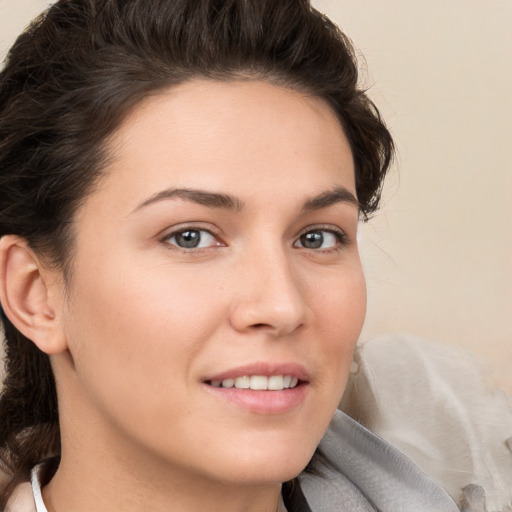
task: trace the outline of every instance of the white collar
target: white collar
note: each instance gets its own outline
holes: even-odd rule
[[[36,508],[36,512],[48,512],[43,500],[41,491],[41,487],[39,479],[41,471],[43,467],[43,464],[39,464],[39,465],[33,468],[31,472],[31,483],[34,500]]]

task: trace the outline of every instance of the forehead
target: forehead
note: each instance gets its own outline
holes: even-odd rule
[[[111,163],[106,182],[120,180],[116,185],[118,194],[121,189],[129,195],[152,194],[160,188],[175,186],[221,189],[227,192],[252,195],[258,190],[264,192],[267,188],[275,197],[276,185],[291,191],[302,183],[307,194],[316,192],[310,188],[327,189],[341,184],[355,193],[353,161],[351,151],[336,114],[323,100],[286,88],[259,81],[227,82],[196,80],[170,89],[145,100],[129,115],[110,141]],[[130,201],[136,201],[137,197],[126,197]],[[132,180],[136,186],[129,190]]]

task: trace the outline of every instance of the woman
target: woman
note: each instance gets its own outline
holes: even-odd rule
[[[305,1],[67,0],[52,6],[13,46],[0,79],[0,294],[6,338],[7,371],[0,405],[2,462],[11,478],[4,490],[2,508],[15,511],[152,510],[266,511],[339,510],[457,510],[445,492],[396,451],[341,413],[333,416],[344,389],[365,310],[365,287],[357,249],[357,224],[377,208],[381,186],[393,153],[392,139],[373,104],[357,86],[357,67],[348,38]]]

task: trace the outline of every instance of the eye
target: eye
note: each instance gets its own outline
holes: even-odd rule
[[[198,249],[222,245],[213,234],[206,230],[202,229],[185,229],[173,233],[164,239],[165,242],[180,248],[183,249]]]
[[[337,232],[332,230],[316,229],[303,233],[294,244],[295,247],[310,249],[333,249],[343,244],[346,235],[342,232]]]

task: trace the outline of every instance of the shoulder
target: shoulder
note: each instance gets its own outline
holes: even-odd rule
[[[6,508],[6,512],[36,512],[36,508],[34,500],[32,488],[30,482],[25,482],[18,485],[15,489],[13,493],[10,498]]]
[[[7,504],[5,512],[48,512],[44,504],[41,492],[41,488],[43,484],[49,481],[54,473],[58,463],[59,458],[51,458],[43,461],[32,469],[30,477],[31,481],[19,484],[14,490]]]

